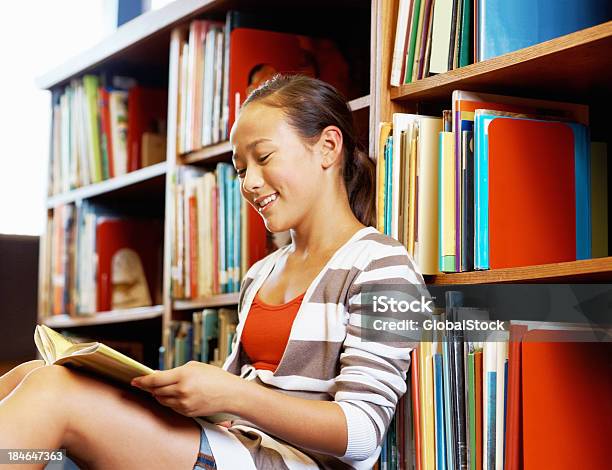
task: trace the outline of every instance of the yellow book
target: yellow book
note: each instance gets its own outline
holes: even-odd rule
[[[413,257],[415,253],[416,223],[416,206],[417,194],[416,190],[417,174],[417,155],[418,129],[418,125],[412,125],[411,134],[411,148],[408,167],[409,169],[409,190],[408,234],[408,239],[407,250]]]
[[[120,382],[129,384],[132,379],[139,376],[151,374],[154,370],[119,352],[99,342],[81,343],[73,343],[52,329],[44,325],[38,325],[35,330],[34,339],[37,348],[42,358],[48,366],[53,364],[70,366],[79,369],[85,370]]]
[[[421,468],[424,470],[435,470],[435,438],[434,415],[433,363],[431,332],[424,332],[420,345],[419,357],[420,367],[419,379],[421,440]]]
[[[376,228],[382,233],[384,233],[384,220],[385,210],[384,212],[385,179],[386,175],[385,170],[385,165],[384,150],[386,141],[392,130],[392,124],[389,122],[381,122],[379,125],[379,135],[378,146],[376,154],[376,215]]]
[[[444,272],[452,272],[456,271],[455,236],[456,231],[455,222],[455,189],[454,132],[440,132],[440,139],[440,225],[439,235],[440,243],[440,270]]]

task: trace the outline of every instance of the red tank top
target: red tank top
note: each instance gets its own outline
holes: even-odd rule
[[[303,299],[305,293],[284,304],[278,305],[271,305],[262,301],[257,293],[251,306],[242,334],[241,341],[243,349],[255,368],[275,371],[279,364],[287,344],[293,322]]]

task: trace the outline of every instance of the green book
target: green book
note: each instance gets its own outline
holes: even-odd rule
[[[473,456],[470,460],[469,464],[470,470],[476,470],[476,416],[475,393],[475,370],[474,351],[470,351],[467,356],[468,366],[467,391],[468,389],[468,416],[469,438],[469,455]]]
[[[472,0],[463,0],[462,16],[460,36],[459,55],[459,67],[463,67],[472,63],[472,54],[473,44],[472,38],[473,38],[471,26],[472,24]]]
[[[418,26],[421,7],[421,0],[414,0],[412,15],[411,20],[409,43],[409,48],[406,56],[404,80],[404,84],[411,83],[412,79],[413,68],[416,43]]]
[[[98,77],[94,75],[85,75],[83,78],[83,84],[87,105],[87,113],[89,140],[90,146],[89,150],[91,175],[92,181],[94,183],[102,181],[102,166],[101,153],[100,138],[98,122],[98,86],[99,84]]]

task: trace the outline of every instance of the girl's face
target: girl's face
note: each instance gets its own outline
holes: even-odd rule
[[[248,105],[242,110],[231,131],[230,140],[233,150],[233,162],[241,182],[241,194],[262,216],[268,230],[272,232],[284,231],[297,227],[317,202],[317,185],[322,169],[316,155],[316,150],[309,148],[296,132],[286,121],[280,109],[256,102]]]

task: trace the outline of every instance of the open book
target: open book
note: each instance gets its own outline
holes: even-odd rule
[[[34,341],[41,356],[47,365],[55,364],[72,366],[128,384],[136,377],[153,373],[154,370],[117,351],[100,342],[82,343],[73,343],[52,329],[44,325],[38,325],[35,330]]]
[[[52,329],[44,325],[37,325],[34,334],[34,340],[41,356],[47,365],[53,364],[70,366],[95,373],[97,375],[116,380],[123,383],[129,384],[133,378],[154,373],[154,370],[117,351],[100,342],[80,343],[73,343]],[[214,423],[225,421],[231,421],[239,417],[226,413],[217,413],[203,418],[208,421]]]

